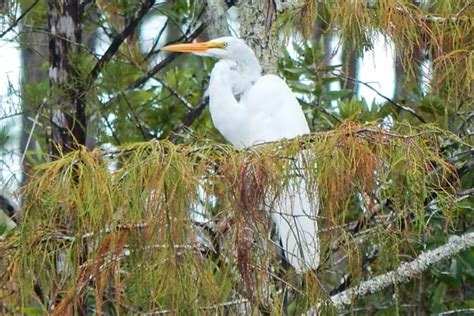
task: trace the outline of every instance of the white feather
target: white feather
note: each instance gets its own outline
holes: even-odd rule
[[[232,37],[225,37],[210,41],[210,45],[218,48],[211,48],[204,52],[199,51],[198,55],[214,57],[219,59],[212,71],[208,91],[210,99],[210,112],[214,125],[227,140],[234,146],[238,148],[244,148],[267,142],[296,137],[310,132],[308,125],[302,110],[296,98],[286,83],[280,77],[273,75],[261,76],[261,68],[253,51],[240,39]],[[284,252],[289,262],[299,273],[309,269],[316,269],[319,264],[319,243],[316,217],[318,213],[318,204],[316,192],[307,192],[304,178],[298,175],[298,169],[302,168],[304,159],[302,155],[296,158],[295,175],[289,183],[289,188],[282,195],[277,204],[273,205],[272,214],[282,241]],[[211,45],[216,43],[220,45]],[[236,97],[240,98],[239,102]]]

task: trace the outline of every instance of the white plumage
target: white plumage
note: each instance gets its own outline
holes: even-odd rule
[[[296,137],[310,132],[306,119],[296,98],[288,86],[280,77],[273,75],[261,75],[261,68],[253,51],[240,39],[232,37],[225,37],[202,43],[182,44],[166,46],[164,50],[183,52],[191,52],[198,55],[214,57],[219,59],[212,71],[208,90],[210,101],[210,112],[214,125],[225,138],[235,147],[244,148],[267,142]],[[319,264],[319,240],[317,234],[317,224],[315,218],[318,212],[317,201],[310,203],[303,178],[296,176],[291,180],[289,187],[272,211],[272,216],[276,224],[287,260],[299,273],[311,269],[316,269]],[[300,168],[303,161],[299,155],[295,166]]]

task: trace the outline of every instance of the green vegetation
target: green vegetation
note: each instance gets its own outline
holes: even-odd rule
[[[147,1],[84,1],[81,23],[83,39],[77,50],[63,56],[71,65],[70,79],[58,86],[47,76],[51,60],[47,47],[49,6],[41,1],[10,1],[0,11],[3,21],[0,34],[12,25],[23,53],[23,80],[20,91],[8,91],[22,102],[16,109],[23,119],[23,139],[21,152],[24,180],[18,193],[22,201],[15,226],[0,216],[0,313],[11,314],[253,314],[299,314],[317,306],[321,314],[433,314],[458,310],[465,314],[474,309],[474,249],[469,249],[429,267],[406,284],[399,284],[355,300],[342,310],[335,310],[331,296],[395,269],[425,252],[445,244],[451,235],[462,235],[473,231],[474,154],[473,149],[474,3],[468,0],[418,1],[399,0],[335,1],[299,1],[295,6],[271,11],[272,31],[279,31],[282,38],[278,71],[297,95],[313,132],[303,137],[240,150],[228,146],[212,125],[204,93],[213,61],[192,56],[163,55],[158,49],[166,43],[212,37],[205,1],[170,1],[152,6],[107,62],[95,51],[98,41],[95,31],[111,41],[119,37]],[[304,177],[308,192],[320,209],[321,266],[300,276],[283,266],[274,242],[268,209],[289,191],[295,176]],[[358,80],[357,58],[372,49],[376,33],[393,42],[397,58],[395,95],[371,104],[357,98],[357,89],[364,84]],[[51,144],[54,110],[73,118],[77,113],[70,105],[79,99],[84,105],[87,125],[80,127],[90,143],[70,147]],[[0,130],[0,148],[4,155],[14,140],[10,123]],[[167,21],[151,40],[140,32],[154,19]],[[333,53],[331,41],[343,52],[341,66],[328,62]],[[421,75],[423,63],[428,64],[428,75]],[[0,112],[3,121],[12,113]],[[99,75],[90,76],[97,65]],[[21,9],[26,14],[17,21]]]

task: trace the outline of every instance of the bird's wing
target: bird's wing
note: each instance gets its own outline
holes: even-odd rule
[[[296,158],[293,172],[294,176],[289,182],[288,188],[282,193],[278,201],[272,207],[272,216],[276,224],[281,240],[283,249],[289,263],[299,272],[317,268],[319,264],[319,240],[317,235],[318,231],[316,217],[318,213],[318,200],[316,192],[307,192],[304,178],[299,175],[304,162],[303,153]],[[260,78],[250,89],[245,92],[240,101],[240,105],[246,109],[249,121],[246,125],[248,134],[247,146],[294,137],[309,133],[309,129],[306,119],[299,103],[287,84],[280,78],[274,75],[267,75]]]
[[[249,138],[244,146],[251,146],[260,143],[274,141],[287,138],[292,138],[304,134],[309,133],[309,128],[301,107],[296,98],[286,83],[280,77],[273,75],[266,75],[259,78],[242,96],[239,103],[247,110],[248,116],[248,121],[246,125]]]
[[[300,153],[296,158],[293,175],[288,184],[281,194],[279,198],[272,207],[272,217],[276,225],[284,252],[287,260],[295,269],[299,273],[303,272],[309,269],[315,270],[318,268],[320,260],[320,250],[318,232],[317,218],[319,211],[319,201],[317,191],[317,186],[309,187],[305,181],[303,168],[304,162],[310,156]],[[309,158],[309,161],[315,161]]]

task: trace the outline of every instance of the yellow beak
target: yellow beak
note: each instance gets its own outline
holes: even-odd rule
[[[206,52],[208,49],[213,48],[222,48],[222,44],[210,41],[206,42],[201,42],[199,43],[197,42],[185,44],[179,44],[169,45],[162,48],[162,50],[173,52],[193,53],[194,52]]]

